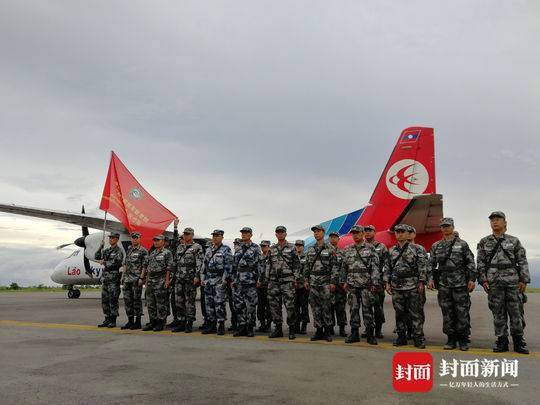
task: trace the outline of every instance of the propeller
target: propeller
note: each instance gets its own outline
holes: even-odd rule
[[[93,278],[93,272],[92,272],[89,259],[87,258],[85,254],[83,254],[83,260],[86,274]],[[78,247],[77,241],[81,242],[80,241],[81,238],[83,247],[85,247],[85,238],[89,235],[89,231],[87,226],[82,226],[82,237],[78,238],[75,242],[75,243]],[[85,210],[84,205],[82,205],[81,214],[85,214]]]

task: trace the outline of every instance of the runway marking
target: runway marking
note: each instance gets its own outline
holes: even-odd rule
[[[189,334],[183,333],[174,333],[169,330],[159,332],[136,330],[122,330],[118,327],[114,328],[99,328],[96,326],[77,324],[68,324],[37,322],[20,321],[14,320],[0,320],[0,326],[23,327],[30,327],[46,329],[56,329],[112,333],[130,335],[157,335],[185,337],[196,337],[220,339],[247,339],[268,342],[295,343],[296,344],[311,344],[335,346],[350,347],[358,347],[375,350],[410,351],[414,351],[451,354],[509,357],[534,358],[540,358],[540,352],[532,352],[528,355],[524,355],[513,352],[495,353],[490,349],[480,348],[472,348],[468,351],[452,350],[444,350],[442,346],[429,345],[424,349],[417,349],[411,345],[396,347],[387,342],[380,342],[375,346],[363,342],[348,344],[341,340],[334,340],[333,342],[319,341],[311,342],[309,338],[304,336],[298,337],[294,340],[290,340],[286,337],[282,338],[269,339],[267,335],[257,335],[252,338],[244,337],[235,337],[231,334],[227,334],[223,336],[218,336],[214,334],[204,335],[200,331],[195,331]]]

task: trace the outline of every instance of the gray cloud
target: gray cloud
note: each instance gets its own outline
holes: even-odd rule
[[[272,236],[275,225],[282,222],[292,231],[355,209],[366,203],[401,129],[410,125],[432,125],[436,131],[438,191],[445,195],[445,213],[454,217],[472,245],[488,231],[485,214],[497,208],[507,211],[513,233],[520,236],[532,257],[540,257],[540,243],[535,231],[540,225],[537,212],[540,144],[536,129],[540,127],[540,53],[531,51],[540,40],[540,11],[536,1],[499,2],[496,6],[483,0],[449,2],[424,0],[398,4],[392,1],[335,3],[306,1],[248,2],[137,2],[96,3],[90,8],[74,2],[3,2],[0,6],[0,135],[4,146],[0,151],[0,185],[1,201],[78,212],[84,202],[89,214],[102,215],[97,209],[111,149],[115,150],[148,190],[182,219],[182,223],[204,234],[219,226],[235,237],[239,225],[252,225],[256,234]],[[238,217],[237,212],[250,212],[252,217]],[[45,233],[42,244],[52,245]]]

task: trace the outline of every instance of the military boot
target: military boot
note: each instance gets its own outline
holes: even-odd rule
[[[374,335],[374,328],[372,327],[370,328],[366,328],[367,338],[367,343],[371,345],[377,345],[378,343]]]
[[[254,337],[254,333],[253,326],[249,325],[247,328],[247,331],[246,336],[249,337]]]
[[[206,335],[207,334],[213,334],[217,333],[216,322],[208,322],[207,324],[207,328],[202,331],[202,334]]]
[[[98,328],[107,327],[110,321],[110,317],[107,316],[101,324],[97,325]]]
[[[367,330],[364,330],[360,336],[362,338],[367,338]]]
[[[165,326],[166,320],[157,320],[153,329],[154,333],[155,332],[163,331]]]
[[[323,328],[316,328],[316,332],[315,333],[310,339],[312,341],[314,341],[323,340],[324,338],[325,337],[323,332]]]
[[[529,354],[529,351],[525,342],[522,335],[513,335],[512,338],[513,339],[514,351],[521,354]]]
[[[351,326],[351,334],[345,339],[345,343],[351,343],[360,342],[359,329],[360,328],[352,328]]]
[[[327,342],[332,342],[332,337],[334,334],[334,327],[328,327],[324,329],[326,330],[325,331],[324,338]]]
[[[466,336],[459,336],[458,339],[459,346],[459,350],[464,351],[468,351],[469,349],[469,338]]]
[[[447,341],[443,348],[445,350],[451,350],[456,349],[456,338],[454,335],[450,335],[449,333]]]
[[[282,325],[280,322],[279,324],[275,324],[275,328],[273,332],[270,334],[269,338],[278,338],[283,337],[283,334]]]
[[[240,325],[236,331],[233,335],[234,337],[247,336],[248,334],[247,326],[245,325]]]
[[[109,328],[115,328],[116,326],[116,316],[111,316],[109,322],[107,326]]]
[[[237,321],[232,319],[231,320],[231,325],[228,329],[228,331],[237,331],[238,329]]]
[[[130,329],[133,330],[141,329],[141,316],[136,316],[133,324]]]
[[[128,318],[128,322],[123,326],[122,325],[121,330],[131,329],[134,324],[133,322],[134,318],[133,316],[129,316]]]
[[[199,326],[199,328],[197,329],[201,330],[201,331],[206,329],[208,325],[208,323],[206,319],[204,319],[203,324]]]
[[[167,328],[175,328],[179,325],[181,321],[177,318],[174,318],[173,321],[166,325]]]
[[[384,337],[382,333],[382,324],[380,323],[376,323],[375,328],[375,337],[378,339],[383,339]]]
[[[269,331],[268,330],[266,322],[260,322],[259,329],[258,327],[257,332],[265,333]]]
[[[146,326],[141,330],[144,331],[153,331],[155,325],[153,320],[150,320],[150,322],[146,324]]]
[[[217,335],[222,336],[225,334],[225,322],[223,321],[218,322]]]
[[[345,325],[340,325],[339,328],[339,336],[342,337],[347,337],[347,335],[345,329]]]
[[[426,346],[425,345],[424,338],[421,336],[416,336],[418,337],[414,337],[414,345],[416,348],[425,349]]]
[[[176,333],[179,332],[183,332],[185,331],[185,327],[186,325],[185,321],[180,321],[176,324],[178,325],[172,329],[172,332]]]
[[[393,345],[396,346],[403,346],[407,345],[407,341],[406,334],[405,332],[400,332],[399,331],[398,336],[395,340],[394,338]]]
[[[501,352],[505,352],[509,351],[509,344],[508,337],[506,336],[499,336],[493,347],[493,352],[499,353]]]
[[[187,333],[192,333],[193,329],[192,330],[193,325],[193,321],[192,320],[188,320],[187,322],[186,320],[184,332]]]
[[[294,340],[296,337],[295,333],[296,331],[296,327],[294,325],[290,325],[289,328],[289,334],[288,336],[289,340]]]
[[[306,322],[302,322],[301,329],[300,327],[300,332],[298,333],[305,335],[307,332],[307,324]]]

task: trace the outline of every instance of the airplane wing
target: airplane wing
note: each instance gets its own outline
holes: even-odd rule
[[[55,211],[29,207],[19,206],[11,204],[0,204],[0,212],[8,213],[45,219],[59,221],[95,229],[103,230],[104,222],[103,218],[92,217],[85,214],[79,214],[60,211]],[[123,224],[114,220],[106,220],[106,231],[127,232],[127,231]]]
[[[443,199],[441,194],[425,194],[413,197],[401,215],[397,219],[392,226],[392,228],[399,223],[405,223],[414,226],[419,234],[438,232],[440,231],[440,221],[443,216]]]

